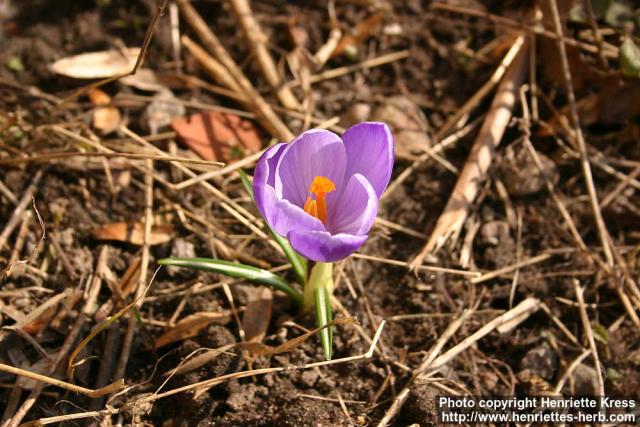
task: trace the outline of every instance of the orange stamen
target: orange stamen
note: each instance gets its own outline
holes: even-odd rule
[[[318,217],[318,213],[317,204],[316,200],[310,199],[312,198],[308,196],[304,206],[304,211],[317,218]]]
[[[306,201],[304,207],[304,211],[317,218],[325,224],[327,220],[327,209],[325,197],[326,194],[336,190],[335,184],[329,179],[323,176],[315,176],[310,186],[309,192],[315,195],[315,201],[309,196]]]

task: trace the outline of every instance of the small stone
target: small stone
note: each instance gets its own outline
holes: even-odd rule
[[[173,242],[171,253],[172,257],[195,257],[196,255],[195,248],[194,244],[182,238],[176,238]]]
[[[268,375],[264,375],[262,381],[266,387],[271,388],[274,386],[275,382],[274,376],[271,374],[266,374]]]
[[[341,116],[341,124],[346,127],[349,127],[361,122],[368,120],[371,113],[371,106],[366,103],[355,103],[348,108]]]
[[[498,268],[511,264],[515,261],[516,245],[515,241],[511,235],[508,223],[504,221],[495,220],[484,223],[480,230],[479,243],[486,247],[484,257]]]
[[[537,152],[541,164],[541,168],[538,167],[535,161],[526,147],[521,144],[516,147],[510,146],[507,150],[502,162],[499,167],[499,171],[505,186],[509,194],[513,196],[528,196],[539,192],[546,187],[545,176],[549,179],[552,184],[557,184],[559,176],[555,163],[548,157],[542,153]]]
[[[383,104],[377,107],[373,112],[370,120],[383,122],[388,124],[393,130],[395,141],[395,155],[402,158],[412,158],[416,154],[421,154],[433,144],[428,135],[429,125],[427,120],[421,109],[415,103],[405,96],[395,96],[386,99]]]
[[[170,90],[165,88],[153,96],[153,100],[145,109],[141,118],[141,123],[142,127],[148,130],[152,134],[156,134],[161,130],[169,127],[175,118],[183,117],[186,112],[184,105],[176,101],[176,98]]]
[[[597,383],[597,373],[595,369],[587,365],[581,364],[573,371],[572,377],[574,388],[572,394],[584,396],[593,396],[597,395],[598,386]]]
[[[304,385],[310,388],[313,387],[317,380],[319,376],[319,374],[313,369],[309,369],[311,370],[305,370],[300,376],[300,382]]]
[[[497,374],[492,371],[485,371],[481,373],[480,377],[483,385],[486,390],[490,391],[494,390],[499,381],[499,376],[498,378]]]
[[[406,402],[405,406],[402,411],[403,418],[412,423],[420,423],[420,425],[435,425],[436,421],[436,398],[439,393],[428,385],[418,385],[412,387]]]
[[[83,275],[90,274],[93,270],[94,262],[94,258],[92,253],[87,247],[83,246],[78,246],[80,247],[75,247],[69,250],[67,254],[72,264],[75,268],[75,270],[79,275]]]
[[[510,232],[510,228],[508,223],[505,221],[494,220],[496,221],[490,221],[483,224],[480,230],[480,234],[482,241],[482,243],[491,246],[497,246],[506,241],[507,240],[511,239]]]
[[[183,238],[178,237],[173,240],[171,251],[171,256],[178,258],[195,258],[196,254],[195,245]],[[170,276],[174,276],[180,272],[186,271],[185,269],[178,267],[173,266],[169,266],[165,269]]]
[[[70,248],[73,246],[75,239],[75,230],[72,228],[67,228],[57,233],[56,236],[60,244],[64,248]]]
[[[334,390],[337,384],[336,383],[333,379],[326,377],[322,378],[320,378],[316,383],[315,385],[318,391],[322,392],[323,393],[328,393]]]
[[[251,405],[257,394],[267,395],[268,389],[263,386],[257,386],[251,383],[241,385],[236,382],[231,382],[228,387],[230,394],[225,403],[234,411],[239,411]]]
[[[520,364],[522,369],[527,369],[532,373],[539,376],[544,379],[549,380],[553,379],[555,377],[558,367],[558,359],[555,353],[546,342],[529,350],[522,359]]]
[[[17,297],[19,298],[15,298],[12,302],[12,305],[19,310],[25,309],[26,308],[31,305],[31,301],[29,298],[25,297]]]

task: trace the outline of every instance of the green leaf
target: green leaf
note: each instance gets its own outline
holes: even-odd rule
[[[281,277],[266,270],[243,264],[221,260],[205,258],[166,258],[158,261],[158,264],[189,268],[222,274],[232,277],[245,279],[255,283],[270,286],[285,293],[298,304],[302,305],[302,295],[298,291],[294,289]]]
[[[304,289],[304,293],[303,297],[304,301],[303,308],[308,309],[315,305],[316,324],[319,329],[329,324],[332,320],[332,315],[331,296],[333,289],[333,264],[317,262],[312,269],[309,280]],[[320,338],[326,360],[330,360],[332,356],[332,326],[319,330]]]
[[[296,274],[296,278],[299,283],[304,286],[307,276],[308,268],[307,261],[294,250],[286,239],[279,235],[267,224],[269,230],[274,239],[284,251],[285,255],[291,264]],[[252,185],[246,173],[241,169],[237,171],[246,190],[253,200],[253,190]]]
[[[626,37],[619,50],[619,60],[622,73],[626,76],[632,77],[636,77],[640,76],[640,49],[635,44],[631,38]]]
[[[324,327],[332,322],[332,310],[329,290],[325,287],[317,287],[314,292],[315,300],[316,323],[318,328],[326,327],[319,331],[322,346],[326,360],[331,360],[332,356],[332,326]]]

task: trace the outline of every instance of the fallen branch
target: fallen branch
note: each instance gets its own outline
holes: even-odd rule
[[[120,391],[126,387],[123,379],[118,380],[104,387],[94,390],[59,380],[55,378],[0,363],[0,371],[13,375],[21,376],[27,378],[43,383],[62,388],[75,393],[79,393],[92,398],[96,398]]]
[[[271,135],[283,141],[290,141],[294,136],[293,134],[265,100],[262,97],[247,78],[241,69],[229,54],[223,45],[200,15],[188,0],[176,0],[177,3],[183,16],[197,34],[206,48],[210,53],[214,54],[216,58],[211,60],[217,62],[226,68],[247,100],[245,107],[255,113],[258,120]],[[218,83],[225,84],[223,81]],[[232,86],[228,89],[234,89]]]
[[[441,248],[451,236],[458,233],[461,229],[467,216],[468,210],[476,196],[487,171],[491,164],[494,151],[499,144],[512,116],[512,111],[516,102],[519,88],[522,83],[527,69],[528,51],[525,38],[522,34],[516,40],[507,54],[516,56],[500,84],[490,109],[480,130],[470,154],[444,210],[439,218],[429,239],[423,249],[410,264],[410,269],[415,270],[420,266],[427,255]]]
[[[475,312],[475,308],[463,312],[461,316],[450,324],[435,344],[423,359],[419,367],[414,372],[411,378],[404,387],[400,393],[396,396],[391,405],[379,423],[377,427],[385,427],[395,418],[406,401],[411,389],[416,379],[426,371],[431,365],[434,360],[447,343],[470,316]]]
[[[612,268],[615,263],[614,257],[609,243],[610,237],[599,205],[594,183],[585,140],[581,128],[572,80],[560,18],[557,4],[555,0],[550,1],[552,16],[556,33],[558,37],[557,42],[565,83],[565,89],[569,104],[574,137],[577,144],[577,148],[580,155],[580,163],[582,170],[584,179],[602,247],[608,266]]]
[[[368,351],[364,354],[326,361],[310,363],[298,366],[293,365],[280,367],[258,369],[233,373],[191,384],[161,393],[152,395],[135,401],[133,404],[137,405],[154,401],[169,396],[187,391],[206,388],[210,388],[221,383],[234,379],[249,377],[271,373],[275,373],[294,370],[307,369],[323,366],[372,358],[385,323],[386,322],[382,321],[375,333]]]
[[[251,49],[259,65],[263,75],[273,90],[275,90],[279,100],[285,108],[296,110],[300,110],[300,104],[289,87],[283,85],[275,64],[267,48],[267,38],[253,14],[248,0],[231,0],[230,3],[249,43]]]
[[[297,370],[311,369],[323,366],[332,365],[368,359],[372,358],[386,321],[382,321],[378,327],[375,334],[371,340],[371,344],[367,352],[359,355],[345,357],[328,361],[317,362],[300,365],[292,365],[279,367],[258,369],[233,373],[192,384],[165,392],[161,394],[153,394],[143,398],[134,401],[118,408],[109,407],[102,411],[84,412],[53,417],[43,418],[24,424],[19,427],[34,426],[39,426],[51,424],[66,420],[89,418],[103,415],[116,414],[123,410],[146,403],[152,402],[165,397],[191,390],[198,389],[205,387],[211,387],[232,379],[249,377],[259,375]]]
[[[493,319],[457,345],[446,352],[434,360],[427,369],[426,368],[420,378],[425,378],[431,375],[440,369],[470,347],[475,343],[496,329],[501,333],[507,332],[515,327],[533,313],[537,311],[540,306],[540,301],[535,298],[531,297],[522,301],[512,309]]]

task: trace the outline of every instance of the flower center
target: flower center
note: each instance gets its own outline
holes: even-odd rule
[[[304,211],[312,216],[317,218],[326,225],[327,217],[327,210],[325,196],[326,194],[336,190],[335,184],[331,180],[324,176],[315,176],[309,188],[309,192],[316,196],[314,200],[309,196],[308,196],[304,206]]]

